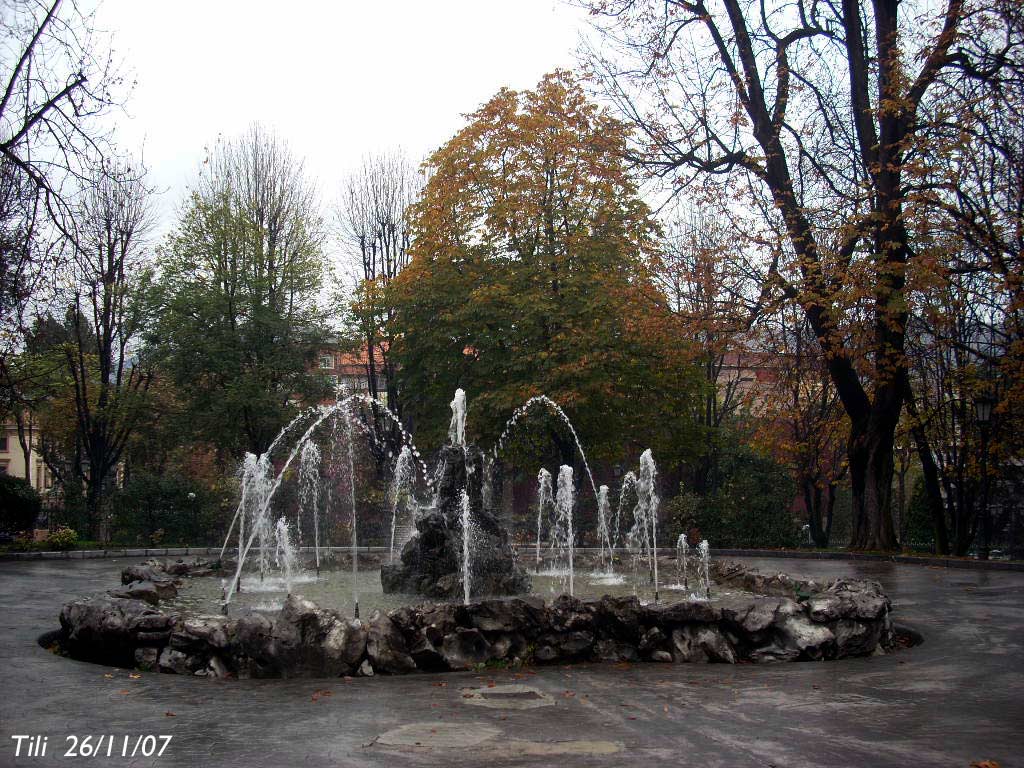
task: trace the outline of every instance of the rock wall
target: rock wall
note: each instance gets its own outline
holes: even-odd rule
[[[470,605],[430,604],[403,607],[386,615],[377,612],[367,621],[348,619],[292,594],[276,617],[255,614],[234,618],[219,616],[183,616],[164,612],[142,600],[106,595],[67,603],[60,614],[63,649],[76,658],[174,673],[219,677],[324,677],[470,669],[487,663],[520,664],[564,663],[577,661],[740,662],[820,661],[885,652],[895,645],[890,602],[876,582],[840,579],[800,599],[778,596],[643,605],[634,597],[583,600],[563,596],[549,603],[535,598],[487,599]]]

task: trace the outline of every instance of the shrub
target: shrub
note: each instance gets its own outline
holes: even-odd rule
[[[50,533],[45,542],[47,549],[58,551],[65,551],[74,549],[78,543],[78,535],[76,531],[66,526],[61,526]]]
[[[673,541],[681,533],[687,532],[694,527],[715,547],[794,547],[800,544],[800,529],[790,509],[795,495],[795,486],[785,467],[744,446],[738,446],[721,457],[716,489],[704,497],[683,491],[667,503],[665,511]]]
[[[916,477],[906,512],[907,517],[905,546],[918,547],[929,549],[934,548],[934,529],[923,477]]]
[[[32,529],[40,513],[41,507],[41,500],[38,493],[26,479],[7,475],[0,475],[0,530],[7,532],[18,532]]]
[[[149,546],[172,546],[176,544],[218,544],[223,528],[223,500],[219,493],[190,478],[177,474],[159,475],[147,472],[136,472],[112,498],[113,526],[113,538],[122,543]]]

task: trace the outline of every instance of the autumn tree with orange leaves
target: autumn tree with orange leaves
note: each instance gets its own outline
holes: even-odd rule
[[[502,90],[468,118],[468,124],[428,159],[429,181],[412,214],[411,264],[396,277],[390,298],[396,305],[395,336],[403,403],[418,433],[439,439],[448,419],[446,406],[457,386],[470,395],[469,429],[474,440],[491,443],[515,408],[532,395],[547,394],[566,409],[591,453],[615,458],[649,445],[663,461],[685,449],[691,431],[690,404],[697,385],[672,316],[655,307],[650,269],[657,247],[657,226],[622,158],[629,129],[588,100],[570,72],[556,72],[545,77],[533,91]],[[559,459],[570,464],[575,458],[570,436],[552,419],[538,433],[558,446]]]

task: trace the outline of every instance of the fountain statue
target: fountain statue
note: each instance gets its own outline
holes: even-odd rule
[[[430,506],[420,512],[415,522],[416,531],[403,548],[398,562],[387,564],[381,567],[381,580],[384,591],[413,593],[435,598],[470,598],[470,591],[477,595],[509,595],[530,591],[530,579],[518,560],[506,530],[500,525],[496,511],[483,503],[484,457],[480,449],[465,443],[465,393],[458,389],[451,405],[453,414],[449,434],[450,444],[440,450],[435,496]]]

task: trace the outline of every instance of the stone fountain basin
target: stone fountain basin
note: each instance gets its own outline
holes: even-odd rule
[[[189,575],[189,567],[153,562],[122,574],[123,589],[67,603],[61,611],[58,644],[71,657],[100,663],[208,677],[328,677],[473,669],[481,666],[584,662],[682,662],[757,663],[830,660],[888,652],[896,646],[890,603],[877,582],[840,579],[825,586],[784,576],[766,577],[738,566],[714,564],[718,583],[755,586],[773,594],[750,595],[734,594],[710,601],[689,599],[643,605],[634,595],[579,599],[563,595],[548,601],[534,596],[479,600],[468,605],[437,603],[408,605],[361,620],[344,617],[296,594],[289,595],[277,614],[252,613],[235,618],[161,609],[159,593]]]

